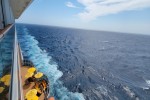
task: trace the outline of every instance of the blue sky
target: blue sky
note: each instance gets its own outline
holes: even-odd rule
[[[44,25],[58,26],[69,27],[80,28],[87,29],[100,30],[113,31],[122,32],[133,33],[150,34],[150,0],[34,0],[32,4],[30,5],[16,22],[23,23],[37,24]]]

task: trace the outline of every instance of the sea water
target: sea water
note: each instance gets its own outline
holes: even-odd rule
[[[120,33],[100,31],[96,31],[86,30],[67,28],[48,26],[33,25],[23,24],[17,24],[17,30],[19,42],[24,56],[31,60],[39,71],[43,72],[48,78],[50,83],[50,87],[51,95],[55,96],[59,100],[122,100],[150,100],[150,36],[146,35],[131,34],[125,33]]]

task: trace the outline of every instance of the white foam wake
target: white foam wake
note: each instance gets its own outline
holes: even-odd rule
[[[38,71],[42,72],[48,77],[50,84],[50,88],[51,94],[55,96],[58,100],[84,100],[84,98],[82,94],[81,93],[77,93],[69,92],[68,89],[63,86],[61,81],[59,81],[59,79],[63,74],[62,72],[57,69],[57,64],[54,62],[52,62],[52,59],[45,50],[42,51],[38,45],[38,41],[32,36],[29,33],[27,28],[25,27],[20,31],[24,33],[22,34],[18,34],[18,39],[20,43],[23,53],[23,55],[27,56],[34,64]]]

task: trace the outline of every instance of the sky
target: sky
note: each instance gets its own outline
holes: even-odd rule
[[[15,21],[18,23],[22,23],[37,24],[44,25],[57,26],[68,27],[86,29],[98,30],[107,31],[111,31],[129,33],[131,33],[150,34],[150,0],[34,0],[31,4],[24,12],[20,17],[20,18]]]

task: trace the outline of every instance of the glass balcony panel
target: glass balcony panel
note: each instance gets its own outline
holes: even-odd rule
[[[4,36],[5,37],[0,38],[0,99],[4,100],[8,100],[9,95],[9,91],[10,81],[11,80],[10,77],[13,59],[11,58],[13,58],[13,54],[14,38],[15,27],[13,25],[7,32]]]

